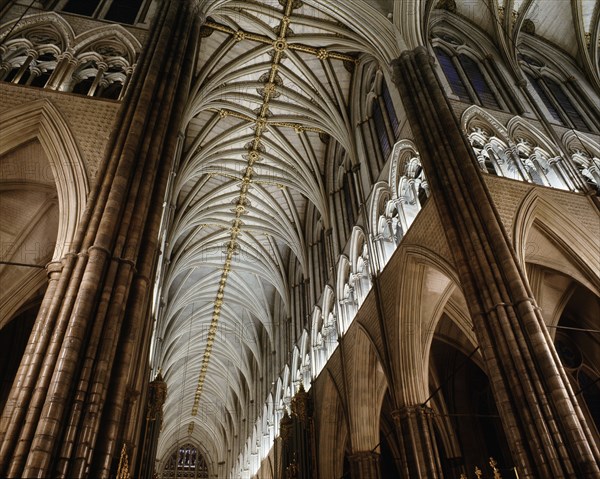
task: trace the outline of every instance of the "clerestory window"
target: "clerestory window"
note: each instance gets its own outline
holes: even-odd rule
[[[371,118],[373,125],[375,139],[382,159],[382,165],[387,160],[398,137],[399,133],[399,122],[391,96],[390,92],[386,83],[385,79],[381,78],[379,88],[375,86],[375,90],[372,91],[371,108]]]
[[[132,24],[143,20],[138,18],[141,14],[142,6],[148,1],[140,0],[67,0],[62,6],[61,10],[70,13],[127,24]]]
[[[479,105],[488,108],[497,110],[502,109],[500,96],[492,87],[489,80],[489,75],[484,66],[470,56],[463,53],[451,52],[437,45],[434,50],[439,63],[453,93],[462,101]]]
[[[549,114],[552,121],[557,124],[581,131],[590,131],[592,124],[591,120],[587,119],[570,95],[565,90],[561,84],[548,76],[534,75],[526,73],[528,81],[537,95],[537,96]]]

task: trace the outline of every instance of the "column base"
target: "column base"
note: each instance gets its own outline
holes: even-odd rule
[[[443,477],[441,471],[440,461],[432,425],[432,409],[418,405],[401,408],[392,413],[397,430],[399,440],[402,450],[403,470],[407,477],[421,477],[435,479]]]
[[[353,454],[348,457],[350,463],[351,475],[352,479],[380,479],[379,457],[379,453],[368,451],[362,451]]]

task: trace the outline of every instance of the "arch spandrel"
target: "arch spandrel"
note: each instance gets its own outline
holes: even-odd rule
[[[85,209],[89,190],[88,178],[85,165],[75,139],[65,119],[54,105],[49,100],[40,100],[28,103],[9,111],[4,111],[0,115],[3,131],[3,140],[0,144],[0,156],[8,154],[33,141],[40,145],[46,160],[41,157],[32,170],[35,178],[17,180],[36,183],[39,187],[49,188],[56,192],[53,199],[47,204],[58,203],[57,235],[49,241],[47,237],[40,239],[40,244],[44,244],[45,256],[38,259],[42,261],[59,261],[69,252]],[[19,305],[13,301],[21,295],[13,295],[11,299],[12,304],[9,308],[13,313]]]

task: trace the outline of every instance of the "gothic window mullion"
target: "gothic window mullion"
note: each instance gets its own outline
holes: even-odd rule
[[[565,93],[570,97],[572,104],[580,107],[579,111],[588,127],[592,125],[595,130],[600,130],[600,113],[597,108],[597,106],[588,96],[583,90],[576,79],[572,76],[565,81],[564,86],[567,90]]]
[[[447,82],[453,94],[461,101],[470,101],[469,91],[468,90],[452,59],[453,54],[444,49],[439,47],[435,47],[434,50],[440,66]]]
[[[340,243],[344,244],[349,236],[349,226],[348,228],[350,214],[351,214],[348,210],[347,199],[345,189],[345,185],[346,181],[344,181],[342,186],[337,192],[341,215],[340,218],[341,223],[341,228],[339,230],[341,234]]]
[[[62,90],[65,86],[64,84],[66,80],[72,76],[77,66],[77,60],[71,51],[64,51],[57,59],[57,65],[47,84],[47,88],[54,90]]]
[[[487,163],[485,166],[485,170],[492,174],[499,176],[504,176],[493,148],[491,143],[487,143],[484,147],[484,151],[486,152],[494,172],[488,170]]]
[[[484,61],[484,63],[478,65],[480,71],[483,76],[484,80],[495,99],[499,109],[505,110],[509,110],[508,104],[505,99],[501,93],[502,88],[498,88],[501,85],[493,75],[490,69],[487,68]]]
[[[539,86],[544,92],[548,99],[551,103],[561,119],[562,124],[570,128],[575,128],[571,120],[555,97],[551,90],[549,88],[546,82],[541,75],[537,80]]]
[[[385,116],[382,110],[382,105],[378,98],[374,98],[372,101],[372,121],[376,138],[382,161],[380,167],[380,171],[387,160],[392,149],[393,142],[390,142],[389,131],[388,127],[385,122]]]
[[[125,70],[126,76],[126,77],[124,81],[119,95],[118,100],[121,100],[125,94],[126,90],[128,86],[134,71],[135,65],[129,67]]]
[[[492,79],[491,85],[497,85],[500,98],[497,99],[503,103],[503,108],[514,113],[520,114],[524,112],[524,109],[520,101],[515,93],[499,70],[498,66],[492,55],[486,55],[484,58],[484,63],[487,68],[486,69],[489,75]]]
[[[384,101],[383,96],[378,94],[377,99],[379,106],[383,119],[386,131],[388,138],[389,145],[393,145],[395,141],[395,136],[392,125],[391,126],[390,120],[387,114],[387,108]]]
[[[142,8],[144,0],[106,0],[105,8],[103,9],[101,18],[112,21],[133,25],[140,16],[140,11]]]
[[[7,61],[3,61],[0,65],[0,81],[2,81],[5,79],[12,69],[12,68],[11,64]]]
[[[511,144],[509,142],[508,150],[506,151],[508,159],[515,165],[521,177],[521,180],[526,181],[530,181],[531,179],[529,174],[523,163],[520,158],[517,145]]]
[[[379,146],[380,145],[373,119],[372,120],[372,116],[367,122],[372,146],[373,144],[373,152],[376,158],[376,163],[377,167],[376,172],[372,177],[377,177],[379,172],[383,168],[384,162],[383,155]]]
[[[479,105],[486,108],[501,109],[500,103],[498,101],[498,95],[494,88],[490,86],[490,78],[486,73],[484,68],[482,69],[478,61],[469,56],[464,54],[459,54],[458,60],[470,87]]]
[[[576,191],[577,187],[574,183],[571,177],[566,170],[564,163],[561,157],[557,156],[558,157],[551,158],[548,162],[549,166],[563,183],[568,189],[572,191]]]
[[[69,13],[73,13],[79,15],[81,15],[93,18],[97,18],[102,6],[103,1],[99,0],[68,0],[62,8],[62,11]]]
[[[360,127],[360,131],[362,135],[362,140],[364,145],[369,145],[369,138],[370,140],[370,144],[374,146],[374,138],[372,134],[369,118],[358,125]],[[371,155],[369,152],[368,147],[365,148],[365,153],[368,159],[367,164],[367,169],[369,177],[369,181],[378,176],[380,166],[379,165],[379,158],[375,158],[376,161],[371,161]],[[374,156],[378,153],[373,152]]]
[[[29,76],[24,84],[27,86],[31,86],[33,81],[37,78],[42,75],[42,72],[40,68],[34,65],[31,65],[29,71],[30,69],[30,73]]]
[[[384,79],[382,83],[382,96],[384,101],[385,107],[385,111],[387,111],[387,115],[391,123],[393,132],[392,139],[392,144],[394,144],[400,133],[400,125],[391,95],[388,87]]]
[[[106,15],[110,8],[114,2],[118,2],[120,0],[101,0],[100,3],[99,7],[97,8],[94,16],[97,18],[105,18]]]
[[[560,113],[555,107],[555,101],[552,100],[547,89],[543,84],[540,74],[536,71],[531,74],[527,73],[525,74],[531,86],[541,101],[541,104],[545,107],[553,121],[564,126],[565,124]]]
[[[482,106],[481,102],[478,96],[473,87],[471,82],[465,72],[463,67],[457,54],[453,53],[451,57],[452,62],[463,84],[467,91],[470,98],[473,103],[479,105],[477,106]]]
[[[551,79],[546,79],[542,78],[544,85],[551,94],[551,96],[559,108],[560,113],[567,120],[567,124],[571,126],[571,128],[582,131],[588,131],[589,127],[588,122],[580,110],[577,105],[578,101],[571,97],[565,89],[562,84]]]

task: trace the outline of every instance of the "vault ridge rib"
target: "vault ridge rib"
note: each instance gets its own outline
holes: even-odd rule
[[[219,321],[227,281],[234,255],[238,247],[238,239],[242,226],[241,216],[246,212],[248,201],[247,197],[254,171],[253,166],[261,157],[262,146],[261,139],[264,132],[268,128],[267,121],[269,110],[269,101],[275,94],[277,90],[277,72],[284,53],[288,46],[286,37],[291,20],[290,16],[294,6],[294,0],[286,0],[283,17],[279,27],[279,37],[272,43],[274,52],[268,77],[268,81],[264,83],[263,102],[257,113],[255,121],[256,125],[254,137],[248,150],[247,165],[242,180],[238,199],[234,211],[235,216],[232,222],[226,256],[222,271],[207,338],[207,342],[203,356],[192,409],[192,416],[197,416],[201,397]],[[246,38],[246,32],[237,32],[235,38],[238,42]],[[223,119],[228,113],[222,110],[220,114]]]

